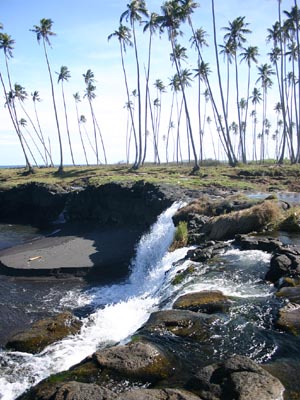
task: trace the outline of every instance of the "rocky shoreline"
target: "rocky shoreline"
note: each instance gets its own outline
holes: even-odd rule
[[[216,342],[215,321],[226,317],[233,299],[219,291],[200,291],[177,298],[171,309],[153,313],[145,324],[138,330],[129,343],[100,350],[67,371],[51,376],[20,396],[19,400],[85,400],[118,399],[161,400],[174,399],[231,400],[278,399],[292,400],[300,397],[299,372],[300,361],[286,365],[285,359],[258,365],[248,358],[237,354],[227,358],[217,359],[213,351]],[[300,219],[296,211],[288,204],[280,201],[274,196],[266,200],[250,201],[245,197],[205,195],[199,197],[180,210],[173,218],[175,225],[185,224],[187,235],[179,240],[177,246],[189,244],[195,246],[181,262],[183,266],[174,279],[174,285],[192,275],[200,264],[212,260],[218,263],[218,257],[229,246],[243,250],[261,250],[271,254],[270,268],[263,279],[276,287],[274,295],[288,303],[280,309],[273,328],[286,331],[293,335],[300,335],[300,247],[283,244],[280,240],[269,236],[277,229],[300,232]],[[104,216],[103,206],[95,212],[92,200],[88,202],[87,197],[98,203],[100,194],[77,192],[78,203],[74,206],[64,206],[73,222],[82,214],[86,220],[98,220],[101,224],[123,226],[132,218],[131,211],[135,216],[132,223],[139,223],[144,227],[150,225],[152,216],[142,219],[148,208],[156,216],[173,201],[181,198],[196,197],[194,193],[174,193],[169,187],[169,196],[158,187],[146,190],[144,185],[138,196],[130,188],[126,202],[137,200],[121,214],[119,197],[114,192],[115,202]],[[204,358],[197,361],[181,358],[172,351],[172,342],[177,340],[185,342],[199,349]],[[149,200],[139,209],[136,204],[146,202],[141,193]],[[189,267],[183,267],[186,260],[190,261]],[[13,340],[7,346],[14,349]],[[89,205],[85,211],[83,204]]]

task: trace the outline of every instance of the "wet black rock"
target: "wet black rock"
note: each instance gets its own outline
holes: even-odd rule
[[[224,252],[225,249],[229,247],[229,243],[224,242],[210,241],[206,241],[198,246],[194,249],[188,251],[186,256],[185,258],[195,262],[204,262]]]
[[[275,283],[281,278],[284,277],[296,278],[300,278],[300,250],[299,246],[291,246],[289,247],[282,247],[271,257],[270,267],[265,277],[266,280]]]
[[[274,400],[281,399],[284,388],[281,382],[251,360],[243,356],[234,356],[223,362],[213,364],[206,367],[197,372],[194,377],[187,382],[186,387],[189,390],[199,395],[202,399],[209,400],[237,399],[242,400]]]
[[[63,212],[69,193],[57,185],[48,185],[34,182],[28,184],[17,186],[11,189],[1,190],[0,193],[0,219],[3,222],[18,223],[26,223],[40,227],[44,227],[57,218]]]
[[[271,253],[279,250],[282,246],[283,245],[281,241],[277,239],[254,236],[242,235],[236,235],[232,245],[236,246],[243,250],[258,250],[265,251],[269,253]]]
[[[133,390],[129,392],[123,393],[117,397],[120,400],[201,400],[199,397],[192,393],[185,390],[179,389],[136,389],[138,390]]]

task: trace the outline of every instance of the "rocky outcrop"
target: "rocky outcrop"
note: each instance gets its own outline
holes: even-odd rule
[[[32,324],[31,328],[25,331],[16,334],[6,343],[6,348],[18,351],[32,353],[39,353],[47,346],[69,335],[73,335],[79,332],[82,325],[80,321],[69,312],[65,312],[53,317],[40,320]]]
[[[145,382],[155,382],[171,376],[173,372],[173,369],[170,360],[164,352],[157,346],[151,343],[143,341],[138,341],[127,344],[129,345],[118,346],[96,352],[93,357],[97,362],[101,370],[111,371],[110,373],[138,381]]]
[[[117,399],[128,400],[201,400],[199,397],[192,393],[185,390],[174,389],[170,389],[143,389],[133,390],[129,392],[124,393]]]
[[[300,333],[300,306],[299,304],[295,304],[289,303],[289,304],[279,310],[279,317],[276,322],[276,326],[281,329],[289,332],[295,335],[299,335]]]
[[[281,248],[283,244],[280,240],[272,238],[255,236],[243,235],[236,235],[234,240],[232,244],[233,245],[240,248],[242,250],[259,250],[264,251],[270,253],[277,251]]]
[[[159,187],[142,181],[140,181],[132,185],[111,183],[96,187],[91,186],[82,191],[72,193],[66,205],[65,213],[68,220],[75,221],[81,220],[92,221],[96,221],[102,225],[135,225],[150,226],[161,212],[172,204],[172,200],[161,191]]]
[[[176,336],[192,338],[202,342],[208,341],[212,335],[211,328],[216,319],[215,317],[187,310],[165,310],[152,313],[148,320],[138,332],[139,334],[148,333],[155,333],[164,334],[169,332]]]
[[[211,314],[221,312],[227,312],[230,306],[230,302],[226,296],[220,291],[214,290],[216,291],[205,291],[190,293],[181,296],[175,301],[173,305],[173,309],[188,310],[196,312],[201,312]]]
[[[68,195],[68,192],[57,185],[49,185],[38,183],[31,183],[23,185],[17,186],[9,190],[0,190],[0,221],[14,223],[28,223],[39,227],[43,227],[51,221],[57,219],[64,209]]]
[[[198,246],[194,249],[190,250],[187,252],[186,259],[188,259],[195,262],[204,262],[224,252],[225,249],[229,247],[229,243],[212,241],[206,241]]]
[[[283,246],[278,249],[278,251],[272,256],[270,266],[265,278],[268,281],[275,283],[281,278],[284,277],[296,278],[296,279],[300,278],[300,250],[299,246],[289,246],[283,247]]]
[[[246,357],[240,356],[234,356],[222,363],[218,363],[210,365],[198,371],[192,379],[187,383],[186,388],[199,395],[202,399],[209,400],[237,399],[242,400],[252,400],[256,399],[263,400],[278,400],[282,399],[284,388],[280,381],[271,375],[262,368]]]

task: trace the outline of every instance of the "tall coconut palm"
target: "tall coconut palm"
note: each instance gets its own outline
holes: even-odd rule
[[[181,53],[178,53],[176,47],[177,43],[176,39],[180,32],[180,27],[181,23],[191,19],[190,17],[196,7],[196,3],[188,1],[182,1],[180,2],[173,0],[164,3],[161,8],[163,14],[160,18],[161,25],[161,29],[167,29],[168,35],[171,45],[172,51],[172,55],[176,69],[177,75],[178,75],[182,93],[185,112],[187,121],[189,136],[193,150],[194,164],[192,174],[200,169],[194,140],[190,114],[187,101],[186,90],[186,82],[183,81],[184,76],[181,70],[180,62],[183,58]]]
[[[12,51],[14,47],[13,46],[15,42],[10,35],[0,32],[0,49],[2,49],[4,53],[7,74],[11,96],[10,97],[5,85],[4,80],[1,73],[0,76],[1,82],[3,89],[10,117],[17,135],[20,143],[23,154],[25,159],[26,167],[29,173],[33,173],[34,171],[29,160],[23,141],[23,137],[21,132],[16,110],[15,103],[12,96],[13,92],[8,63],[9,58],[13,57]],[[1,27],[2,30],[2,24]]]
[[[93,107],[92,102],[96,97],[95,91],[96,87],[93,83],[95,82],[94,75],[94,74],[89,68],[86,73],[87,74],[83,74],[84,79],[86,86],[85,94],[84,95],[88,100],[90,107],[94,130],[95,147],[97,162],[97,166],[99,163],[99,157],[97,139],[97,130],[98,130],[101,142],[104,158],[105,164],[107,164],[107,161],[106,152],[103,139],[99,125],[95,115]]]
[[[14,91],[13,93],[15,98],[19,100],[19,105],[21,106],[22,110],[28,119],[32,127],[44,150],[45,152],[45,143],[44,143],[42,138],[33,121],[26,109],[24,105],[24,101],[28,98],[28,94],[23,86],[17,83],[15,83],[14,87]],[[47,153],[45,155],[41,155],[43,162],[47,165],[46,155]],[[32,140],[34,143],[37,148],[37,146],[35,143],[33,137]],[[26,120],[26,125],[24,125],[24,126],[28,125]],[[22,118],[20,121],[23,120]]]
[[[149,15],[149,19],[145,23],[143,30],[144,33],[149,31],[148,57],[147,68],[146,72],[145,103],[145,132],[149,131],[148,130],[148,106],[151,105],[151,100],[150,95],[149,84],[151,64],[151,60],[152,46],[153,36],[156,32],[159,27],[158,19],[159,15],[153,12]],[[144,152],[142,162],[143,165],[146,159],[147,145],[147,138],[145,135],[144,148]]]
[[[236,99],[238,115],[239,128],[240,142],[242,153],[242,160],[245,164],[246,158],[245,143],[243,138],[242,129],[241,113],[240,111],[239,102],[240,98],[239,93],[239,82],[238,69],[237,54],[238,50],[242,48],[243,45],[246,41],[245,35],[251,33],[251,30],[247,28],[249,25],[249,23],[244,23],[245,17],[238,17],[229,23],[229,27],[224,27],[223,29],[228,32],[224,35],[224,40],[232,45],[233,53],[235,64],[236,89]]]
[[[86,136],[88,140],[90,146],[92,150],[96,157],[96,151],[91,141],[88,133],[86,129],[85,124],[87,123],[87,119],[86,119],[85,115],[80,115],[79,122],[80,124],[83,128]]]
[[[255,87],[252,92],[252,96],[250,97],[254,106],[254,109],[252,115],[253,120],[254,124],[253,135],[253,160],[257,161],[256,143],[257,133],[256,129],[257,127],[257,106],[262,100],[262,95],[259,89]]]
[[[120,24],[119,28],[112,33],[108,36],[108,40],[114,37],[118,39],[120,48],[122,67],[125,84],[126,91],[127,97],[127,104],[130,104],[131,101],[126,69],[125,67],[124,56],[126,52],[126,46],[133,46],[131,39],[131,33],[130,29],[122,24]],[[139,152],[137,137],[136,129],[135,125],[133,109],[134,108],[130,107],[129,111],[131,119],[131,123],[134,136],[135,144],[135,157],[134,166],[138,164],[138,150]]]
[[[58,174],[63,173],[63,151],[62,140],[59,123],[57,108],[56,104],[54,87],[51,69],[47,51],[46,44],[51,46],[50,37],[57,35],[52,31],[53,20],[44,18],[40,20],[40,25],[35,25],[31,31],[35,33],[39,44],[42,40],[43,45],[44,53],[47,65],[48,72],[50,80],[52,99],[55,117],[56,124],[59,143],[60,153],[60,164],[58,170]]]
[[[61,66],[60,71],[55,73],[58,75],[58,79],[57,83],[61,83],[62,96],[63,100],[64,109],[66,126],[68,139],[71,157],[73,166],[75,166],[75,162],[74,159],[72,146],[69,128],[68,119],[67,108],[65,99],[64,86],[64,82],[68,82],[71,76],[70,72],[67,67],[68,66]]]
[[[137,40],[136,29],[136,22],[141,23],[143,17],[148,17],[148,11],[144,0],[131,0],[131,2],[127,5],[127,9],[121,15],[120,20],[120,24],[122,24],[123,20],[129,21],[132,29],[135,56],[137,76],[138,103],[138,143],[139,153],[138,160],[134,167],[136,170],[141,165],[143,154],[142,128],[142,112],[141,95],[142,97],[141,89],[140,66],[139,60]]]
[[[73,96],[75,103],[77,120],[79,132],[80,137],[83,150],[87,166],[88,164],[89,166],[87,155],[85,146],[83,138],[81,129],[81,125],[79,116],[78,103],[82,102],[80,97],[79,92],[76,92]]]
[[[256,63],[257,65],[258,61],[257,57],[259,56],[258,47],[256,46],[250,46],[247,48],[243,48],[244,52],[240,53],[241,58],[241,62],[244,61],[247,63],[248,69],[248,77],[247,90],[247,94],[245,108],[245,113],[243,121],[243,140],[245,144],[246,138],[245,138],[247,126],[248,112],[250,94],[251,72],[251,66],[252,62]]]
[[[217,38],[216,27],[215,8],[215,4],[214,0],[211,0],[212,15],[213,23],[213,27],[214,47],[216,60],[218,81],[220,95],[221,99],[222,110],[225,126],[225,130],[220,118],[220,114],[214,100],[213,94],[210,88],[210,95],[213,105],[215,115],[218,120],[223,136],[226,154],[230,165],[235,166],[238,161],[235,155],[230,136],[228,121],[223,91],[220,67]]]
[[[41,102],[41,99],[38,91],[35,91],[31,93],[31,97],[33,102],[35,114],[35,116],[39,132],[39,137],[41,138],[44,149],[45,157],[47,165],[48,165],[48,158],[49,156],[50,164],[53,168],[54,165],[51,154],[47,147],[44,136],[41,126],[40,121],[37,110],[37,106],[35,105],[39,102]]]
[[[233,42],[227,41],[222,45],[218,46],[221,48],[220,53],[223,56],[227,66],[227,74],[226,93],[226,115],[228,119],[229,96],[230,90],[230,66],[232,63],[234,52],[234,47],[232,43]]]
[[[272,79],[271,81],[271,76],[275,74],[275,73],[272,68],[269,64],[262,64],[262,65],[258,67],[258,74],[259,76],[256,82],[256,83],[260,82],[263,92],[263,111],[262,116],[261,147],[261,161],[264,161],[265,153],[265,144],[264,140],[265,132],[265,121],[267,117],[267,94],[268,90],[273,84]]]
[[[37,168],[38,166],[38,164],[36,159],[31,149],[25,136],[21,132],[22,136],[22,137],[29,152],[36,166]],[[28,134],[29,136],[33,141],[35,143],[33,138],[32,137],[31,133],[29,131],[26,126],[27,126],[27,122],[26,119],[22,118],[19,121],[19,123],[20,127],[24,128]]]
[[[156,162],[160,163],[160,159],[158,151],[159,141],[160,126],[161,118],[162,98],[162,93],[166,93],[166,88],[162,80],[161,79],[157,79],[154,83],[154,87],[156,88],[158,104],[156,117],[155,132],[155,138],[156,136],[155,143],[156,141],[155,150],[155,162]]]

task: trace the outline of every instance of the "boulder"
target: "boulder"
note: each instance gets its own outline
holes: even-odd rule
[[[223,362],[210,365],[197,372],[186,384],[186,389],[198,394],[202,399],[209,400],[237,399],[242,400],[279,400],[283,398],[284,387],[278,379],[274,377],[247,357],[236,355]]]
[[[105,369],[107,373],[142,382],[155,382],[166,378],[172,375],[174,369],[170,360],[165,353],[157,346],[149,342],[143,341],[137,341],[124,345],[117,346],[100,351],[98,351],[94,354],[94,358],[97,362],[101,370]]]
[[[216,318],[208,315],[186,310],[165,310],[152,313],[146,323],[140,330],[142,333],[146,331],[152,333],[159,333],[170,332],[175,335],[181,337],[187,337],[196,339],[202,342],[210,340],[211,334],[211,327]]]
[[[192,393],[182,389],[138,389],[127,392],[123,393],[117,398],[120,400],[201,400],[199,397]]]
[[[294,279],[300,278],[300,262],[299,247],[295,246],[290,248],[288,247],[281,247],[279,251],[274,254],[271,259],[270,267],[265,277],[266,280],[274,283],[278,281],[280,278],[285,277],[296,278]]]
[[[286,298],[292,303],[295,303],[300,305],[300,286],[292,286],[288,287],[282,287],[276,294],[277,297],[281,297]]]
[[[243,250],[258,250],[265,251],[269,253],[271,253],[279,250],[283,244],[282,243],[282,242],[276,239],[272,238],[266,238],[255,236],[242,235],[238,234],[240,235],[236,235],[232,245],[236,246]]]
[[[82,324],[79,319],[75,317],[69,312],[65,312],[52,317],[40,320],[32,324],[31,329],[13,335],[6,345],[6,349],[11,349],[17,351],[31,353],[39,353],[47,346],[68,336],[76,334],[80,331]]]
[[[113,392],[109,389],[103,388],[95,384],[89,384],[78,382],[67,382],[69,383],[62,384],[51,398],[51,400],[113,400],[118,399],[118,395]],[[47,400],[49,399],[43,398],[43,400]]]
[[[220,291],[214,290],[216,291],[205,291],[190,293],[181,296],[175,301],[173,305],[173,309],[188,310],[196,312],[201,312],[211,314],[221,312],[227,312],[230,306],[230,302],[226,296]]]
[[[283,220],[281,224],[279,225],[279,229],[286,232],[293,233],[299,233],[300,231],[300,218],[299,209],[298,212],[294,212],[290,214],[287,218]]]
[[[188,259],[195,262],[204,262],[222,253],[225,249],[229,247],[229,243],[210,241],[206,241],[198,246],[194,249],[188,251],[186,257],[186,259]]]
[[[295,335],[299,335],[300,333],[300,305],[290,303],[285,306],[279,310],[279,317],[276,322],[276,326],[281,329],[289,332]]]

